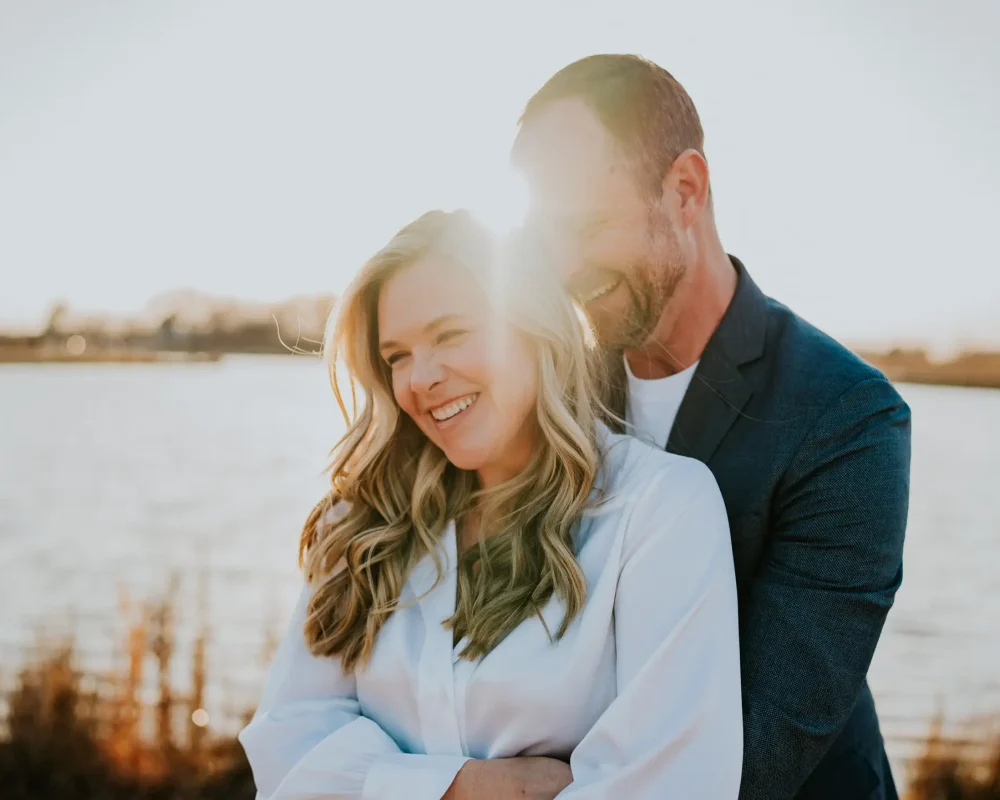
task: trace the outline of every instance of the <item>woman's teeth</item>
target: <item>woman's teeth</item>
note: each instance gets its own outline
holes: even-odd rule
[[[604,296],[614,289],[619,281],[615,280],[599,287],[588,295],[583,298],[583,303],[590,303]]]
[[[446,405],[436,409],[431,410],[432,417],[439,422],[448,420],[467,408],[472,405],[478,397],[478,394],[471,394],[460,398]]]

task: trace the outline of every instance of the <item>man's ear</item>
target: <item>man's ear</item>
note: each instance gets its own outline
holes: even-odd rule
[[[687,149],[676,158],[664,178],[663,187],[664,194],[668,191],[674,192],[677,196],[679,220],[683,227],[688,227],[699,216],[710,203],[710,185],[707,161],[701,153],[693,149]]]

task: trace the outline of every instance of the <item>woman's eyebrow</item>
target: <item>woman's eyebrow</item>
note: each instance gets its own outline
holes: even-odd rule
[[[426,324],[424,328],[424,332],[431,332],[440,328],[451,322],[461,319],[461,315],[455,314],[447,314],[438,317]]]

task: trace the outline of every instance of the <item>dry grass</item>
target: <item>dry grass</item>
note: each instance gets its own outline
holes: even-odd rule
[[[980,727],[967,736],[945,736],[942,732],[942,720],[938,718],[933,721],[923,752],[911,765],[908,776],[908,790],[905,800],[1000,800],[1000,736],[986,734]]]
[[[207,632],[203,627],[190,652],[188,691],[179,692],[171,680],[171,666],[177,658],[174,605],[175,582],[164,600],[143,606],[138,618],[127,630],[119,669],[107,675],[86,674],[77,668],[71,641],[50,646],[22,668],[7,698],[7,711],[0,733],[0,799],[18,800],[253,800],[255,793],[251,773],[241,748],[232,735],[215,735],[210,728],[196,724],[205,700]],[[946,737],[939,720],[934,721],[922,754],[909,766],[907,800],[1000,800],[1000,738],[984,736]],[[145,693],[155,686],[152,698]]]
[[[127,634],[122,668],[108,675],[83,674],[76,666],[72,642],[49,646],[38,657],[23,666],[8,696],[4,729],[0,733],[0,796],[5,800],[134,800],[141,798],[172,800],[254,799],[253,779],[243,753],[235,737],[214,735],[195,711],[203,708],[206,679],[206,636],[203,629],[194,643],[188,692],[179,693],[169,677],[176,650],[173,593],[164,600],[145,607]],[[154,697],[145,696],[144,687],[155,686]]]

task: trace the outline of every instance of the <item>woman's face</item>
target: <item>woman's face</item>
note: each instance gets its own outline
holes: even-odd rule
[[[477,471],[484,486],[494,485],[522,471],[530,457],[538,436],[535,413],[537,390],[536,361],[527,337],[497,315],[480,284],[466,268],[446,261],[426,258],[396,273],[383,287],[378,302],[379,353],[391,370],[393,392],[398,405],[457,468]]]

